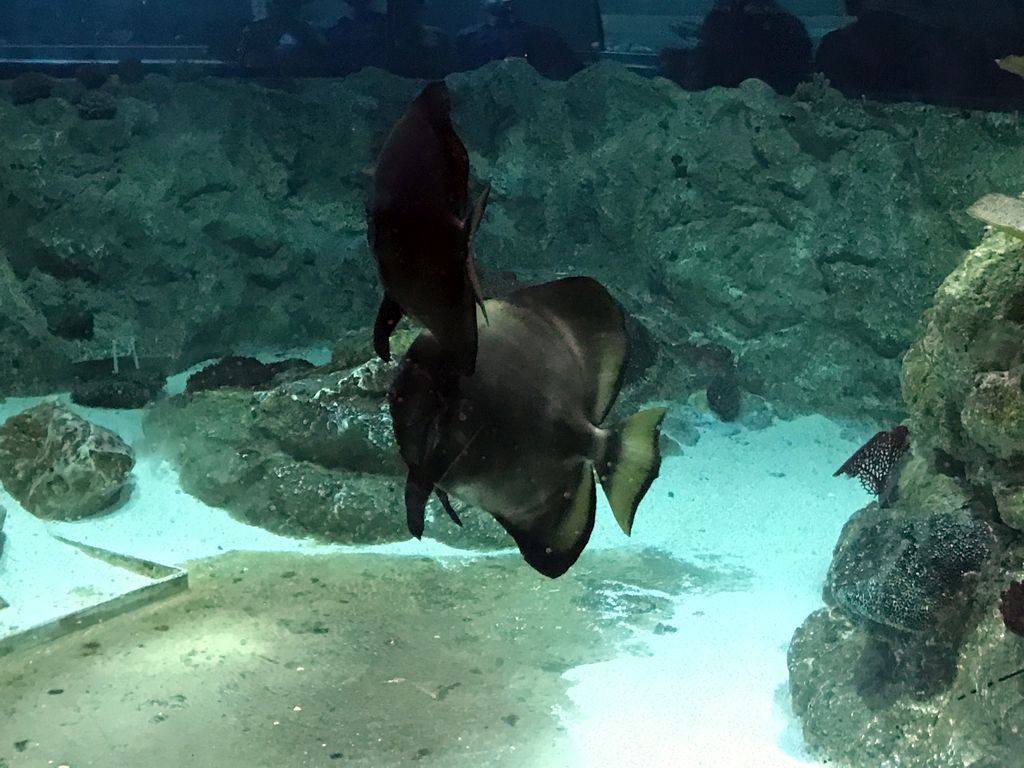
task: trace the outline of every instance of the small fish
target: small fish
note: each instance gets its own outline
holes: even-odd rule
[[[996,193],[991,193],[984,196],[974,203],[967,211],[969,215],[1018,238],[1024,239],[1024,200],[1018,198]]]
[[[472,259],[472,242],[485,210],[489,187],[470,205],[468,193],[469,163],[466,149],[452,126],[450,97],[444,81],[429,82],[393,128],[380,153],[374,173],[372,193],[368,207],[368,241],[376,259],[384,293],[373,331],[374,351],[384,360],[390,359],[390,334],[406,313],[430,330],[450,357],[452,366],[458,373],[471,374],[475,368],[477,351],[477,308],[484,305]]]
[[[609,428],[601,426],[618,393],[626,354],[624,314],[606,290],[592,278],[574,277],[516,290],[504,298],[485,301],[489,322],[481,326],[476,373],[449,387],[442,344],[430,331],[424,331],[407,351],[388,396],[397,443],[408,469],[405,498],[408,526],[414,537],[423,535],[425,502],[434,491],[446,510],[458,522],[448,498],[449,493],[492,514],[514,539],[526,561],[545,576],[558,577],[575,563],[593,531],[596,503],[595,472],[619,525],[628,536],[638,505],[659,471],[658,435],[665,408],[642,411]]]
[[[1009,55],[995,60],[996,65],[1001,69],[1016,75],[1019,77],[1024,77],[1024,56],[1018,55]]]

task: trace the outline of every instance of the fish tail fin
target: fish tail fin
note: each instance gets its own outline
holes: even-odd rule
[[[661,459],[659,448],[659,429],[666,412],[666,408],[655,408],[635,413],[610,429],[603,456],[598,464],[598,476],[616,520],[623,531],[629,536],[637,508],[653,481],[659,474]]]

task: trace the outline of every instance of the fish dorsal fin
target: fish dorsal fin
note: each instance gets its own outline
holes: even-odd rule
[[[564,493],[560,491],[552,495],[546,505],[536,510],[531,510],[522,517],[532,521],[529,526],[520,526],[498,515],[494,515],[516,542],[526,562],[543,575],[554,579],[566,572],[577,560],[588,542],[594,526],[596,503],[596,489],[593,471],[589,463],[581,462],[577,465],[577,473]]]
[[[528,287],[510,293],[505,300],[509,303],[532,311],[547,318],[559,331],[576,357],[575,363],[584,389],[586,413],[594,424],[602,423],[614,401],[619,389],[626,356],[626,343],[625,320],[621,309],[605,288],[591,277],[577,276]]]

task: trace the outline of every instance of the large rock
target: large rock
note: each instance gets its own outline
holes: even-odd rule
[[[1006,627],[999,608],[1001,593],[1024,576],[1024,473],[1018,441],[1024,416],[1020,395],[1020,370],[1024,362],[1024,274],[1020,269],[1022,243],[994,233],[972,250],[942,284],[926,314],[923,333],[904,359],[902,387],[910,415],[911,457],[900,478],[895,508],[880,510],[875,504],[856,514],[845,527],[834,556],[824,594],[829,607],[813,613],[795,633],[788,657],[792,700],[809,745],[830,762],[854,768],[901,765],[929,768],[996,768],[1019,764],[1024,750],[1024,687],[1020,683],[1024,660],[1024,640]]]
[[[844,526],[826,581],[826,594],[851,618],[909,632],[934,631],[943,613],[958,596],[965,574],[980,570],[994,547],[993,535],[987,524],[964,511],[931,514],[914,519],[899,514],[899,508],[880,509],[872,504],[858,513]]]
[[[781,408],[890,416],[901,409],[896,386],[900,357],[912,339],[919,311],[981,226],[957,214],[985,190],[1010,188],[1024,173],[1024,128],[1003,116],[848,101],[818,82],[784,98],[754,80],[730,90],[686,93],[665,80],[640,78],[610,64],[591,67],[565,83],[544,81],[524,62],[503,62],[451,78],[455,123],[470,152],[474,186],[490,180],[494,190],[476,250],[484,266],[514,270],[526,281],[583,271],[602,279],[653,334],[663,359],[648,378],[644,396],[677,398],[708,385],[707,375],[691,375],[690,344],[723,344],[737,356],[739,388],[777,401]],[[230,352],[243,343],[266,345],[334,339],[342,330],[369,326],[379,294],[363,226],[367,172],[390,126],[420,85],[369,70],[341,80],[274,85],[211,79],[185,83],[155,76],[114,91],[118,109],[111,120],[82,121],[73,105],[79,86],[57,83],[52,97],[18,106],[0,98],[0,184],[6,196],[0,219],[0,394],[48,391],[69,382],[71,361],[109,358],[112,346],[134,338],[139,354],[179,366]]]
[[[93,515],[108,509],[119,499],[129,480],[134,461],[133,450],[114,433],[91,423],[53,402],[44,402],[7,420],[0,428],[0,479],[8,492],[28,511],[45,519],[72,520]]]
[[[903,391],[911,416],[911,428],[917,452],[937,462],[945,473],[985,490],[994,497],[1003,523],[1024,531],[1022,500],[1024,492],[1024,398],[1020,389],[1024,364],[1024,277],[1018,265],[1024,256],[1024,242],[996,232],[966,254],[962,264],[943,281],[927,314],[924,332],[905,357],[902,381]]]
[[[5,542],[5,535],[3,532],[3,528],[6,516],[6,510],[0,505],[0,558],[2,558]],[[0,594],[0,610],[9,607],[9,602],[8,604]]]
[[[1019,727],[1024,705],[1019,671],[1024,667],[1024,640],[1006,631],[995,605],[998,601],[998,585],[982,577],[974,607],[961,615],[962,631],[952,644],[919,634],[902,640],[878,634],[851,621],[841,610],[824,608],[811,614],[794,635],[788,655],[790,692],[795,713],[802,721],[805,740],[817,756],[843,768],[877,768],[881,766],[910,765],[925,768],[1001,768],[1018,765],[1024,749],[1024,731]],[[1024,570],[1024,561],[1019,550],[1013,560],[1001,562],[1001,567]]]

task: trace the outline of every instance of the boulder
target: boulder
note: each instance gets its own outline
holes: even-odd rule
[[[1024,745],[1020,719],[1024,710],[1024,638],[1020,637],[1017,595],[1024,572],[1024,470],[1019,442],[1024,415],[1020,384],[1024,353],[1024,275],[1020,269],[1024,243],[994,232],[968,253],[940,286],[924,319],[922,334],[903,360],[902,388],[908,409],[911,455],[900,476],[896,505],[882,510],[873,504],[855,514],[843,530],[826,580],[825,608],[812,613],[795,633],[788,655],[792,701],[808,744],[821,759],[853,768],[876,768],[880,765],[911,765],[932,768],[993,768],[1019,764]]]
[[[118,501],[127,487],[134,464],[134,454],[131,448],[113,432],[88,422],[55,402],[45,402],[9,418],[0,428],[0,479],[8,492],[28,511],[44,519],[73,520],[97,514],[108,509]]]

